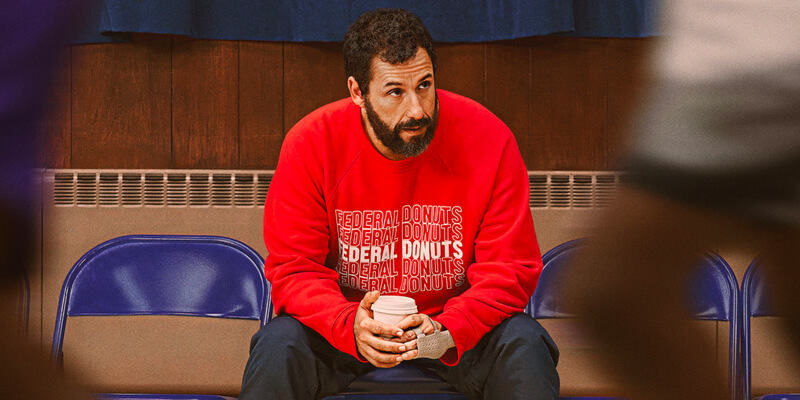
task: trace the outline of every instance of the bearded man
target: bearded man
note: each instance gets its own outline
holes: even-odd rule
[[[265,269],[278,315],[254,336],[239,399],[319,399],[339,392],[359,376],[372,370],[410,363],[437,374],[471,399],[558,399],[559,379],[556,370],[558,350],[547,332],[523,311],[536,286],[543,265],[529,208],[527,172],[512,132],[494,115],[475,101],[435,88],[436,56],[430,34],[417,16],[404,10],[382,9],[360,15],[344,37],[344,58],[350,97],[324,106],[299,121],[287,135],[265,205],[264,234],[268,254]],[[419,310],[392,326],[373,319],[372,305],[382,293],[413,297]]]

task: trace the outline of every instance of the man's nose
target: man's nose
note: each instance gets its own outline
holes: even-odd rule
[[[410,119],[417,120],[425,116],[424,110],[422,106],[422,100],[418,93],[411,93],[407,98],[407,103],[406,116]]]

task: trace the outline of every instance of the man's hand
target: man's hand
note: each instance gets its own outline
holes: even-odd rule
[[[354,327],[355,340],[358,352],[373,365],[380,368],[389,368],[398,365],[405,358],[400,354],[406,354],[409,344],[400,342],[398,338],[404,335],[403,329],[391,326],[373,319],[372,305],[380,295],[379,291],[373,291],[365,294],[356,313]],[[393,337],[391,341],[385,339],[380,336]]]
[[[425,335],[430,335],[434,333],[437,328],[441,330],[443,326],[437,322],[433,321],[427,314],[412,314],[400,321],[395,327],[401,329],[403,332],[398,341],[405,343],[406,351],[401,354],[402,360],[410,360],[416,358],[418,353],[417,346],[417,334],[411,329],[419,327]]]

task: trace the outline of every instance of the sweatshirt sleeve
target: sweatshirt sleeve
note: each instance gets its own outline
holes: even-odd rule
[[[446,365],[456,365],[464,352],[473,348],[484,335],[507,318],[523,311],[537,284],[542,268],[542,261],[529,206],[529,188],[527,171],[512,135],[504,147],[492,188],[491,197],[480,224],[474,247],[474,261],[467,269],[467,279],[471,287],[460,295],[449,300],[445,305],[442,313],[435,318],[449,330],[456,344],[456,352],[450,351],[441,359]]]
[[[302,138],[308,133],[296,128],[286,136],[280,158],[265,201],[264,224],[264,236],[266,247],[269,253],[265,261],[265,275],[272,285],[272,297],[276,312],[290,315],[320,334],[336,348],[358,358],[353,332],[354,320],[358,303],[346,301],[337,282],[339,276],[336,271],[325,266],[325,261],[328,256],[330,231],[326,209],[322,178],[322,163]]]

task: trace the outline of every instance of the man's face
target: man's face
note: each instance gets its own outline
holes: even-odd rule
[[[438,100],[435,89],[432,63],[426,51],[420,47],[415,56],[403,63],[395,65],[382,61],[376,56],[372,62],[372,78],[369,84],[369,93],[365,98],[365,110],[375,138],[380,143],[374,143],[380,152],[392,160],[418,156],[426,149],[433,139],[438,120]]]

